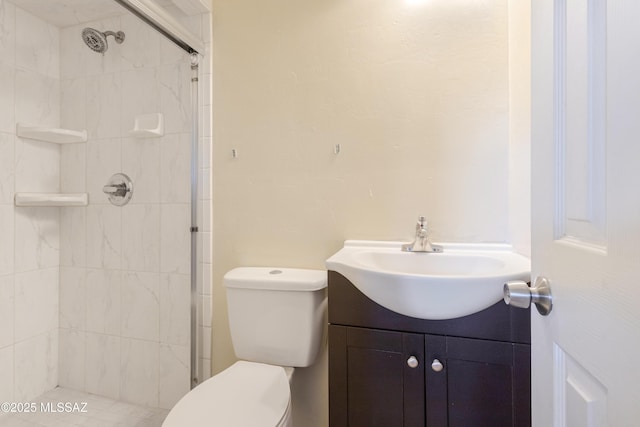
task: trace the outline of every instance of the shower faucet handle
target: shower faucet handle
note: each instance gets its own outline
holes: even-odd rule
[[[128,203],[132,196],[133,192],[133,184],[130,178],[126,175],[122,173],[117,173],[110,178],[106,185],[103,186],[103,192],[107,195],[110,202],[117,206],[123,206]]]
[[[119,184],[107,185],[103,186],[103,191],[105,194],[112,195],[125,195],[123,194],[127,192],[126,184],[123,183]]]

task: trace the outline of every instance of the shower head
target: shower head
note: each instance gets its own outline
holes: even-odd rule
[[[125,33],[121,31],[115,32],[111,31],[101,32],[95,29],[91,28],[84,28],[82,32],[82,38],[86,45],[91,49],[96,52],[100,53],[104,53],[108,49],[107,36],[114,36],[116,42],[120,44],[124,41],[125,37]]]

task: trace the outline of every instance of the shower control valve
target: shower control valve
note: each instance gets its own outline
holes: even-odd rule
[[[113,205],[120,206],[126,205],[131,199],[133,192],[133,185],[131,179],[126,174],[118,173],[112,176],[103,188],[103,192],[108,196],[109,200]]]

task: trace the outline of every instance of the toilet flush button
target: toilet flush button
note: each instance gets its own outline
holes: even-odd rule
[[[280,270],[274,269],[276,270],[272,270],[268,273],[272,275],[282,274],[282,270]]]

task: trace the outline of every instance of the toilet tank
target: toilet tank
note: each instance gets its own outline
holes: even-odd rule
[[[231,270],[225,274],[224,279],[227,295],[229,323],[234,350],[237,357],[246,360],[282,366],[301,367],[310,366],[315,360],[323,343],[323,335],[325,322],[327,271],[285,268],[242,267]]]

